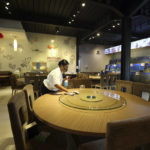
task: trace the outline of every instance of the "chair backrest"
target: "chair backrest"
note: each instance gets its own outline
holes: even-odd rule
[[[69,79],[69,82],[72,82],[73,88],[80,88],[80,85],[85,85],[85,88],[91,88],[92,80],[90,79],[73,79],[70,81]]]
[[[125,92],[131,94],[132,94],[132,88],[133,82],[131,81],[120,80],[116,80],[116,90],[119,91]]]
[[[16,75],[12,74],[11,73],[10,80],[10,84],[12,89],[14,89],[15,88],[17,84],[17,80]]]
[[[111,122],[107,124],[106,144],[106,150],[135,150],[135,149],[150,143],[150,116],[144,116],[146,117],[134,118],[136,119],[131,119],[120,121]]]
[[[25,86],[23,90],[25,93],[27,108],[27,109],[29,120],[28,119],[29,123],[33,121],[33,107],[32,107],[34,99],[35,99],[34,96],[33,85],[31,84],[29,84]]]
[[[106,74],[102,74],[100,80],[100,84],[102,88],[106,88],[104,87],[109,86],[110,76]]]
[[[133,82],[133,94],[137,96],[139,96],[143,98],[142,95],[143,92],[147,92],[149,95],[148,99],[145,100],[150,101],[150,84],[146,84],[137,82]]]
[[[17,150],[25,150],[26,148],[26,142],[25,129],[23,127],[26,123],[27,119],[28,121],[26,114],[25,115],[27,108],[26,109],[25,93],[23,91],[19,93],[18,93],[11,97],[9,101],[7,107],[8,105],[8,109],[11,125],[11,126],[14,138],[16,149]]]
[[[80,80],[80,78],[84,79],[88,79],[89,78],[89,74],[83,73],[78,73],[77,78],[79,78]]]
[[[117,84],[116,83],[117,77],[117,75],[110,75],[110,81],[109,82],[110,86],[113,85]]]
[[[47,77],[46,74],[43,74],[43,76],[39,76],[38,85],[39,96],[43,95],[42,94],[42,86],[44,79],[48,78]]]

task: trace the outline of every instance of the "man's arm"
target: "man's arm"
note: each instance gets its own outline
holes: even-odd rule
[[[57,84],[55,84],[55,87],[62,91],[69,92],[66,88],[61,85]]]

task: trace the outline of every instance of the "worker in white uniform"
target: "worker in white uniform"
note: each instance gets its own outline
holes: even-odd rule
[[[49,73],[47,77],[43,82],[42,88],[41,89],[42,95],[47,93],[51,93],[56,92],[60,90],[61,91],[68,92],[68,91],[63,85],[62,87],[63,77],[63,73],[67,72],[69,64],[70,63],[66,60],[65,59],[61,60],[58,64],[58,67],[53,70]]]

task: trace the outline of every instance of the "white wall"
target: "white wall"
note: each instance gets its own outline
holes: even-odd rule
[[[105,47],[101,45],[87,44],[83,44],[79,46],[79,51],[80,67],[80,72],[100,72],[100,71],[105,69],[105,65],[109,63],[110,57],[109,55],[105,55],[104,52]],[[97,54],[97,52],[98,51],[101,53]]]
[[[32,62],[45,62],[47,63],[48,71],[52,70],[53,68],[57,67],[58,63],[61,59],[66,59],[70,62],[68,73],[72,73],[76,72],[76,39],[75,37],[71,37],[54,35],[47,34],[33,33],[26,33],[21,27],[19,22],[8,20],[7,22],[7,19],[5,23],[3,20],[3,26],[2,28],[0,23],[0,31],[4,36],[5,37],[0,39],[0,70],[9,70],[13,72],[17,70],[21,70],[21,73],[32,71]],[[13,45],[14,39],[16,39],[18,43],[18,47],[17,51],[14,51],[14,47]],[[51,53],[51,49],[48,49],[48,45],[54,47],[54,48],[56,52],[55,56]],[[4,28],[6,24],[10,23],[9,24],[13,23],[8,27],[10,28]],[[54,40],[54,43],[51,42],[51,40]]]
[[[5,29],[6,28],[13,30],[13,29],[22,30],[23,30],[23,26],[22,26],[21,22],[15,20],[1,19],[0,20],[0,27]]]

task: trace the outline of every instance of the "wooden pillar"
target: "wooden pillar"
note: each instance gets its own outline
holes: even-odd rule
[[[122,22],[122,45],[121,60],[121,80],[130,80],[130,61],[131,45],[131,18],[127,17],[123,17]]]

